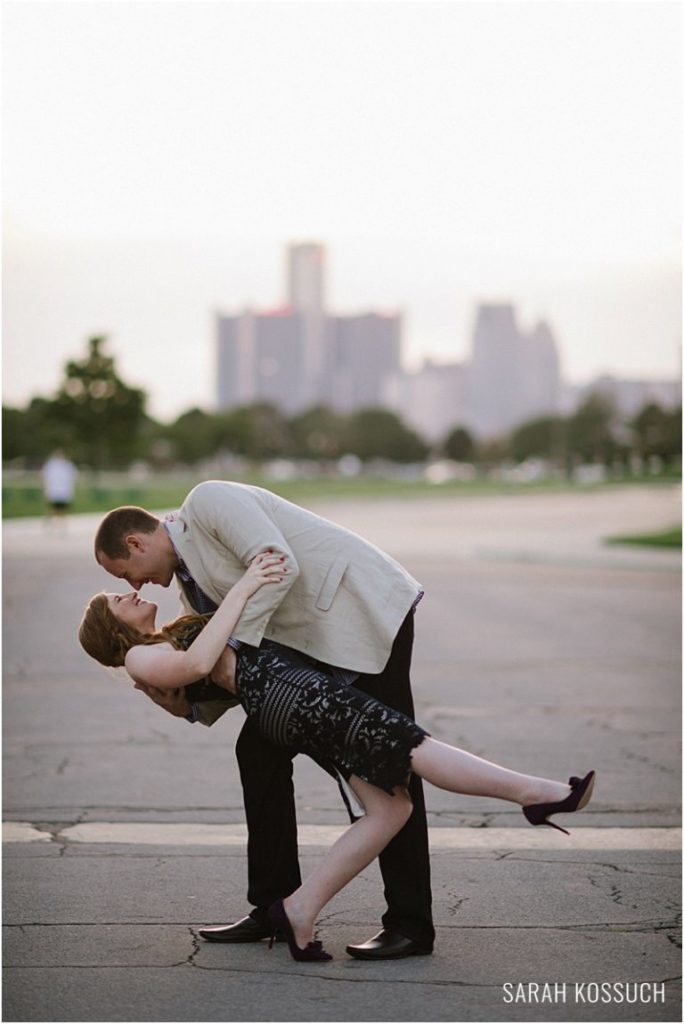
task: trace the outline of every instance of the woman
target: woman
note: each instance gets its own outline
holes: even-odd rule
[[[378,855],[405,823],[413,810],[406,787],[410,771],[444,789],[459,793],[503,799],[518,803],[531,825],[547,824],[566,832],[547,818],[552,813],[577,811],[588,803],[593,789],[594,771],[580,779],[572,777],[567,784],[517,773],[435,740],[411,719],[292,657],[280,647],[265,640],[258,649],[244,644],[238,653],[235,678],[236,694],[246,712],[271,741],[332,762],[356,793],[366,812],[338,840],[300,888],[268,909],[271,924],[283,932],[295,960],[327,960],[332,959],[313,938],[315,921],[323,906]],[[212,616],[186,615],[157,631],[155,625],[157,606],[136,594],[97,594],[88,605],[78,632],[85,651],[105,666],[124,666],[136,684],[167,689],[192,684],[211,673],[249,598],[262,586],[279,584],[287,571],[278,555],[258,554]]]

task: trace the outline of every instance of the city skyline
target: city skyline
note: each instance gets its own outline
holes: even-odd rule
[[[678,378],[681,358],[679,8],[669,3],[369,3],[255,3],[5,4],[4,285],[4,401],[15,405],[57,388],[65,360],[77,357],[91,334],[106,333],[123,377],[150,392],[151,414],[167,419],[194,405],[209,406],[214,392],[213,319],[216,312],[278,306],[287,292],[281,250],[290,241],[319,239],[331,254],[327,305],[344,314],[396,308],[402,313],[405,366],[415,369],[425,357],[444,363],[466,359],[477,307],[484,303],[514,303],[524,329],[543,318],[554,325],[565,379],[579,384],[607,372],[634,378]]]
[[[140,320],[139,337],[150,345],[143,357],[136,335],[112,329],[104,316],[82,316],[80,335],[62,334],[60,353],[51,352],[38,340],[40,365],[26,366],[23,346],[12,353],[7,311],[5,307],[3,394],[4,404],[21,406],[34,396],[53,393],[61,379],[64,363],[83,354],[87,337],[101,333],[109,335],[109,349],[126,379],[149,392],[149,411],[159,419],[171,419],[191,407],[215,408],[216,377],[214,345],[214,328],[216,313],[225,315],[249,308],[257,313],[277,309],[287,304],[281,245],[276,247],[281,265],[266,275],[275,281],[271,296],[247,293],[240,302],[214,302],[190,313],[178,304],[182,289],[182,273],[173,276],[167,287],[173,318],[188,321],[187,342],[173,346],[173,359],[164,358],[165,340],[159,337],[159,318],[156,307]],[[393,304],[381,286],[376,290],[388,300],[343,305],[334,301],[335,287],[327,285],[330,305],[343,315],[360,315],[371,310],[402,314],[402,367],[409,372],[420,370],[427,363],[440,366],[469,360],[478,308],[483,305],[514,305],[521,326],[531,329],[540,320],[552,323],[558,347],[563,380],[579,388],[604,375],[635,380],[680,380],[681,368],[680,335],[675,338],[666,359],[649,364],[630,360],[618,344],[595,345],[596,358],[575,366],[569,357],[564,325],[552,311],[572,304],[580,286],[570,284],[562,301],[543,303],[544,293],[532,288],[523,298],[500,289],[466,298],[454,288],[451,295],[454,319],[441,321],[442,344],[422,349],[414,344],[415,318],[413,309],[397,295]],[[670,294],[673,316],[678,314],[679,284],[678,274],[669,286],[655,286],[649,302],[655,307],[661,288]],[[583,320],[590,323],[596,312],[597,299],[590,292],[584,294]],[[183,370],[184,388],[178,390],[178,362],[189,349],[196,360]],[[15,368],[24,366],[31,377],[24,383]],[[609,297],[601,318],[609,316],[614,306]],[[652,354],[652,347],[644,345],[644,355]],[[598,322],[591,335],[601,334]],[[176,395],[169,400],[169,389],[176,389]],[[121,263],[125,266],[127,256],[121,251]],[[92,259],[84,256],[83,270]],[[624,294],[630,298],[630,288],[624,287]],[[648,318],[651,330],[655,319]],[[108,261],[111,276],[111,252]]]
[[[623,380],[604,375],[581,387],[564,380],[553,325],[539,318],[530,329],[523,326],[512,303],[479,303],[467,358],[442,364],[426,361],[419,370],[409,371],[402,364],[402,311],[370,310],[356,316],[333,309],[327,301],[327,251],[319,241],[292,243],[286,249],[286,301],[273,308],[246,307],[229,315],[217,313],[215,324],[216,370],[216,407],[220,412],[260,402],[272,403],[288,416],[322,405],[344,414],[371,407],[390,408],[431,442],[437,442],[456,426],[466,427],[479,438],[490,439],[505,435],[520,424],[542,416],[572,414],[593,389],[612,399],[618,414],[627,419],[652,400],[673,409],[681,399],[678,381]]]

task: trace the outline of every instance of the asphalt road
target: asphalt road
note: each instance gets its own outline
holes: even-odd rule
[[[512,805],[429,791],[436,943],[434,956],[374,965],[348,959],[343,947],[377,931],[383,906],[379,876],[374,865],[327,907],[320,934],[336,957],[329,965],[296,965],[282,948],[209,946],[196,938],[198,925],[231,921],[247,912],[243,814],[233,747],[243,716],[234,710],[210,730],[172,719],[82,655],[74,634],[89,595],[112,584],[91,558],[94,517],[72,519],[63,535],[39,521],[10,522],[4,529],[4,707],[5,1021],[272,1021],[679,1020],[680,790],[680,555],[673,551],[604,547],[603,536],[669,527],[681,517],[678,487],[422,501],[320,504],[314,510],[358,531],[401,560],[427,589],[417,615],[413,678],[418,719],[433,735],[520,770],[562,778],[597,768],[597,794],[569,839],[549,829],[530,830]],[[303,868],[318,858],[345,819],[335,788],[316,766],[298,757],[295,772]],[[161,614],[175,614],[175,595],[163,592]],[[620,991],[639,994],[636,1003],[618,1002]],[[640,984],[639,990],[619,990],[614,983]]]

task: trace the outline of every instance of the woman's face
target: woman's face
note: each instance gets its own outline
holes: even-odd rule
[[[155,621],[157,606],[154,602],[147,601],[139,597],[139,595],[134,591],[124,595],[111,593],[106,595],[108,606],[112,613],[118,621],[143,633],[153,632],[155,628]]]

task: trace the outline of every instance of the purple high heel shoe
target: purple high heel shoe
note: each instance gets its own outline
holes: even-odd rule
[[[273,946],[277,929],[281,932],[287,942],[291,956],[297,961],[330,961],[333,957],[323,949],[321,941],[317,940],[310,942],[303,949],[298,946],[295,939],[295,935],[283,905],[283,900],[279,899],[268,909],[267,914],[272,927],[271,937],[269,943],[269,950]]]
[[[595,779],[595,773],[592,769],[584,778],[572,777],[568,780],[572,791],[564,800],[551,803],[529,805],[522,808],[525,818],[533,825],[547,825],[570,835],[569,831],[549,820],[549,815],[557,813],[569,813],[582,809],[590,800],[593,790]]]

